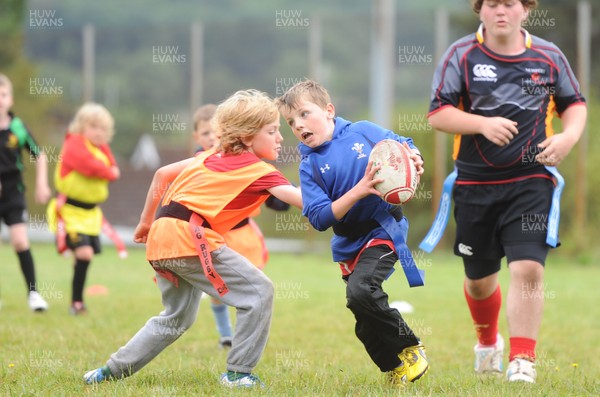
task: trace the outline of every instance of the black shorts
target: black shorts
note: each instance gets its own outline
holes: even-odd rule
[[[453,193],[455,208],[455,218],[457,225],[456,239],[453,252],[464,260],[466,276],[472,279],[478,279],[494,273],[500,270],[501,259],[506,255],[508,263],[518,260],[532,260],[544,265],[550,247],[546,243],[548,220],[554,186],[551,180],[541,178],[533,178],[522,181],[504,184],[455,185]]]
[[[10,189],[13,191],[7,191],[4,188],[2,192],[2,197],[0,197],[0,222],[2,219],[7,226],[11,226],[15,224],[23,223],[27,223],[26,201],[23,193],[15,190],[16,189]]]
[[[84,246],[92,246],[94,254],[99,254],[101,251],[101,247],[100,240],[99,236],[92,236],[84,234],[78,233],[68,233],[66,237],[66,242],[68,248],[74,251],[76,248]]]

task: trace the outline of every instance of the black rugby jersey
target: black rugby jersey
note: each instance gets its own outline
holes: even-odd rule
[[[458,179],[464,181],[502,181],[536,175],[546,175],[544,167],[535,161],[535,155],[539,153],[538,144],[553,133],[552,120],[556,112],[560,114],[571,105],[585,102],[576,79],[564,55],[554,44],[523,31],[526,48],[524,53],[514,56],[499,55],[486,47],[483,41],[483,24],[478,31],[457,41],[447,50],[434,74],[429,115],[433,114],[447,106],[453,106],[473,114],[491,117],[500,116],[517,122],[518,133],[508,145],[501,147],[487,140],[482,134],[468,135],[455,134],[453,156],[458,172]]]
[[[40,154],[40,149],[35,140],[25,125],[10,112],[8,113],[11,118],[11,123],[8,129],[0,129],[0,174],[5,176],[17,174],[23,171],[24,165],[21,152],[24,148],[28,150],[30,155],[36,158]]]

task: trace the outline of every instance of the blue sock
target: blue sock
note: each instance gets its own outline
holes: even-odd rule
[[[211,302],[211,307],[216,321],[217,329],[221,337],[232,337],[232,332],[228,309],[227,305],[220,303],[216,304],[213,302]]]

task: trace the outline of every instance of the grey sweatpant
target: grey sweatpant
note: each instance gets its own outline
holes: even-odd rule
[[[227,359],[227,370],[236,372],[251,373],[261,357],[268,338],[272,312],[273,296],[273,285],[266,275],[238,253],[225,246],[212,253],[213,266],[229,287],[229,292],[220,297],[203,273],[198,257],[192,257],[158,261],[161,266],[175,274],[179,280],[179,287],[157,274],[157,283],[162,293],[162,302],[165,309],[158,315],[151,318],[127,343],[111,356],[107,363],[113,375],[118,378],[129,376],[141,369],[164,349],[180,337],[194,322],[197,316],[200,299],[203,291],[227,304],[236,308],[237,319],[233,341]]]

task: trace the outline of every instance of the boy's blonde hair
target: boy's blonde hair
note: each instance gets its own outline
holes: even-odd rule
[[[519,0],[526,9],[530,10],[538,6],[538,1],[536,0]],[[471,0],[472,8],[475,13],[478,14],[480,13],[482,5],[484,0]],[[500,0],[498,1],[502,1],[504,0]]]
[[[193,126],[195,131],[198,126],[199,122],[203,121],[206,122],[210,121],[213,117],[215,113],[217,106],[214,104],[207,104],[202,106],[197,109],[193,116]]]
[[[93,103],[86,103],[80,107],[70,124],[68,130],[70,133],[79,134],[83,133],[84,127],[90,124],[99,125],[104,127],[107,133],[107,141],[110,141],[114,133],[114,119],[107,109],[102,105],[97,103]]]
[[[250,90],[238,91],[218,106],[212,120],[212,125],[216,134],[220,139],[218,150],[228,153],[236,154],[240,154],[247,149],[243,141],[254,136],[267,124],[277,121],[280,117],[278,109],[273,100],[265,93],[251,89]]]
[[[283,95],[276,99],[276,103],[279,109],[283,108],[289,111],[293,110],[303,100],[309,101],[314,103],[323,109],[326,108],[327,104],[331,103],[331,99],[327,90],[317,82],[308,79],[297,83],[287,90]]]
[[[4,86],[9,88],[12,93],[12,83],[10,79],[5,75],[0,73],[0,87],[2,87]]]

